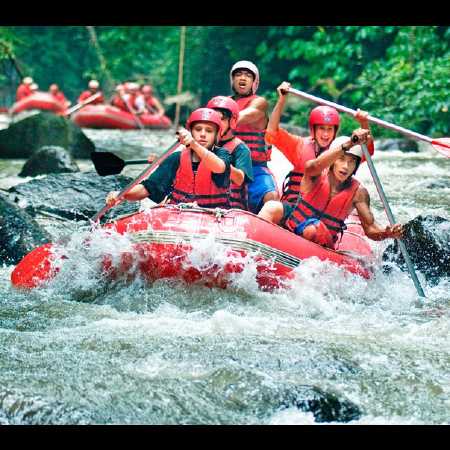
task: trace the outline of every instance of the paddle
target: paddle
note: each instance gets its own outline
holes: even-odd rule
[[[146,164],[151,161],[145,159],[139,160],[124,160],[116,155],[110,152],[92,152],[91,159],[94,165],[97,172],[100,176],[106,176],[110,175],[119,174],[123,169],[126,165],[141,164]]]
[[[142,130],[146,129],[145,128],[141,121],[133,111],[126,98],[119,93],[119,95],[122,100],[126,106],[128,110],[132,115],[139,128]]]
[[[14,286],[25,288],[31,288],[39,286],[43,282],[52,278],[54,274],[52,263],[53,251],[52,253],[53,243],[47,243],[36,248],[26,255],[16,267],[11,275],[11,280]],[[148,167],[134,180],[123,189],[118,195],[119,201],[123,200],[124,195],[135,186],[150,175],[153,170],[160,164],[171,154],[175,151],[180,144],[177,140],[157,159]],[[98,222],[103,215],[112,207],[106,205],[90,219],[94,224]]]
[[[90,103],[99,97],[101,94],[102,93],[98,92],[87,98],[83,101],[75,105],[67,110],[64,115],[67,116],[80,109],[89,103]]]
[[[126,194],[135,186],[145,179],[171,154],[175,151],[180,144],[178,140],[166,150],[155,160],[134,180],[126,186],[123,190],[119,192],[118,197],[118,202],[116,205],[120,203],[123,199]],[[95,223],[99,221],[100,219],[112,206],[106,205],[90,219]]]
[[[409,130],[374,117],[369,115],[368,120],[375,124],[391,130],[396,131],[410,137],[427,142],[432,145],[435,150],[450,159],[450,138],[443,138],[433,139],[421,134]],[[357,112],[351,109],[306,93],[289,87],[288,92],[305,99],[324,105],[333,107],[339,111],[348,113],[353,115]]]
[[[361,146],[374,182],[388,218],[390,225],[392,226],[396,223],[390,207],[374,165],[371,157],[366,145],[362,144]],[[408,253],[405,245],[403,241],[399,238],[398,242],[400,249],[402,253],[410,274],[415,286],[419,296],[425,298],[424,292],[418,279]]]

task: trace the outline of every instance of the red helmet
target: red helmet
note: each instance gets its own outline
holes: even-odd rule
[[[193,111],[189,117],[186,123],[186,128],[190,130],[194,122],[210,122],[218,126],[217,140],[222,134],[222,126],[221,117],[218,112],[214,111],[213,109],[207,108],[200,108]]]
[[[311,111],[309,119],[309,123],[310,133],[313,138],[314,136],[314,125],[330,125],[335,126],[335,136],[340,124],[340,119],[338,111],[334,108],[327,106],[317,106]]]
[[[207,108],[216,109],[224,109],[230,112],[231,114],[230,127],[232,130],[236,129],[239,113],[239,109],[238,105],[231,97],[221,96],[216,96],[209,100],[206,106]]]

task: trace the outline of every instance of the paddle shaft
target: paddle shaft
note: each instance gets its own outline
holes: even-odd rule
[[[426,136],[385,121],[369,115],[367,118],[370,122],[391,130],[396,131],[403,134],[416,139],[425,141],[431,144],[437,143],[436,141]],[[356,114],[356,111],[347,107],[342,106],[333,102],[325,100],[320,98],[295,89],[289,87],[288,92],[303,98],[317,103],[335,108],[339,111],[348,113],[352,115]],[[444,144],[438,143],[440,145]]]
[[[361,146],[374,182],[388,218],[388,220],[391,226],[395,224],[395,219],[392,212],[382,186],[371,157],[366,145],[362,144]],[[406,247],[404,243],[401,239],[398,239],[399,246],[402,253],[410,274],[415,286],[418,293],[420,297],[425,297],[424,292],[418,279],[408,253]]]
[[[84,106],[89,103],[93,101],[98,98],[101,94],[100,92],[97,92],[83,101],[75,105],[71,108],[68,109],[65,114],[67,116],[71,114]]]
[[[148,167],[134,180],[129,184],[121,191],[119,193],[117,198],[119,203],[123,200],[125,194],[129,192],[132,188],[148,177],[152,172],[155,169],[171,154],[173,153],[180,144],[178,140],[170,146],[167,150]],[[112,206],[106,205],[90,219],[95,223],[99,221],[100,219]]]

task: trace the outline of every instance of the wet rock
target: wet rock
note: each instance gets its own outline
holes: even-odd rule
[[[58,116],[52,113],[43,112],[28,117],[18,122],[10,124],[8,128],[0,131],[0,158],[27,158],[43,146],[59,146],[67,149],[74,158],[89,158],[92,151],[95,151],[95,147],[91,140],[86,137],[82,130],[69,120],[61,116]]]
[[[30,215],[37,216],[41,212],[47,212],[66,219],[75,220],[86,220],[91,217],[105,206],[105,198],[108,192],[115,190],[121,190],[133,179],[120,175],[101,177],[95,172],[51,174],[41,179],[37,179],[11,187],[8,191],[15,202],[20,203]],[[114,217],[123,214],[127,214],[138,210],[139,204],[135,202],[124,202],[116,207],[111,209],[104,219]]]
[[[0,263],[5,264],[16,264],[27,254],[36,247],[50,241],[50,239],[46,232],[40,227],[30,215],[13,203],[4,195],[0,193]]]
[[[443,189],[450,188],[450,179],[444,178],[440,179],[438,179],[433,181],[429,183],[424,186],[427,189]]]
[[[347,400],[338,398],[336,394],[325,391],[315,386],[303,385],[295,385],[291,383],[267,383],[265,379],[250,371],[242,371],[238,372],[227,369],[219,369],[213,373],[210,382],[209,391],[217,396],[216,403],[222,403],[223,407],[241,411],[251,411],[259,417],[266,417],[286,408],[296,407],[302,411],[313,413],[316,422],[347,422],[361,418],[361,412],[358,406]]]
[[[280,406],[290,407],[294,406],[305,412],[312,412],[316,422],[347,422],[357,420],[361,417],[361,412],[355,404],[345,399],[339,399],[334,393],[326,392],[317,387],[311,386],[298,386],[287,392],[284,400]]]
[[[450,221],[442,217],[430,215],[426,216],[421,215],[408,222],[405,226],[404,242],[414,266],[418,270],[423,273],[428,281],[437,282],[440,277],[446,277],[450,276]],[[383,254],[383,260],[396,263],[401,269],[406,271],[407,268],[397,242],[395,241],[387,247]]]
[[[419,152],[419,147],[416,141],[403,138],[395,138],[391,139],[382,139],[376,140],[375,145],[375,149],[378,151],[399,150],[403,152]]]
[[[79,172],[80,170],[68,151],[61,147],[53,146],[44,146],[33,154],[24,165],[19,175],[23,177],[54,173],[68,173]]]

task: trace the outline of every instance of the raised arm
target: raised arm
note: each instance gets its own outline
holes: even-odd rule
[[[287,90],[291,87],[290,83],[286,82],[282,82],[277,89],[278,96],[278,100],[270,116],[269,121],[267,127],[267,131],[275,134],[278,130],[281,118],[285,105],[287,97]]]

